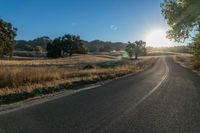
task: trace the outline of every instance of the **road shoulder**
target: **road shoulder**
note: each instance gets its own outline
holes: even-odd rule
[[[174,62],[181,66],[181,67],[191,70],[191,71],[199,76],[200,76],[200,70],[198,70],[194,69],[192,62],[192,55],[188,54],[183,54],[179,55],[176,55],[172,57]]]

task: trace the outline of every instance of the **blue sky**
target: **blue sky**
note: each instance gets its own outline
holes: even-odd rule
[[[82,39],[89,40],[93,40],[98,39],[108,41],[123,41],[121,42],[133,41],[141,39],[145,40],[146,37],[152,30],[161,28],[166,30],[168,27],[161,14],[160,3],[164,0],[0,0],[0,18],[12,23],[14,27],[18,28],[18,34],[17,39],[25,39],[27,40],[46,35],[52,38],[60,36],[66,33],[76,34],[80,35]]]

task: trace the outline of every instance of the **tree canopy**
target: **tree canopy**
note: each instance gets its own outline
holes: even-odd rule
[[[163,0],[165,1],[161,4],[162,12],[163,15],[167,21],[168,24],[171,28],[172,29],[168,31],[167,36],[169,39],[173,39],[178,42],[182,42],[186,40],[185,39],[189,38],[191,34],[191,32],[194,28],[200,32],[200,1],[198,0]]]
[[[68,34],[65,35],[61,37],[59,37],[55,39],[50,43],[47,44],[47,57],[57,58],[67,56],[72,56],[74,54],[85,54],[89,51],[88,50],[85,46],[81,40],[79,36]]]
[[[12,57],[14,43],[15,43],[16,32],[17,30],[15,27],[14,29],[11,23],[8,23],[4,21],[4,20],[0,19],[0,55],[1,57],[5,55],[9,55],[7,56]]]
[[[138,55],[145,55],[146,53],[146,47],[145,49],[146,45],[146,42],[145,42],[141,40],[139,41],[135,41],[134,43],[128,42],[128,45],[126,47],[126,52],[128,53],[129,57],[131,57],[132,59],[133,55],[135,55],[135,59],[139,58],[138,57]]]
[[[184,42],[187,38],[191,37],[191,31],[195,30],[197,31],[192,33],[196,33],[196,35],[193,39],[193,43],[191,45],[192,50],[194,67],[196,68],[200,68],[200,40],[200,0],[163,0],[165,1],[161,4],[162,12],[163,15],[167,21],[168,24],[171,28],[172,29],[168,31],[167,36],[169,39],[173,39],[178,42]]]

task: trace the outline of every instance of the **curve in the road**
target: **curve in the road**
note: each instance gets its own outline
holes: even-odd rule
[[[113,81],[102,86],[57,99],[11,112],[4,114],[0,114],[0,132],[17,133],[46,133],[44,132],[53,133],[69,133],[92,132],[99,133],[97,132],[122,133],[126,132],[135,133],[186,133],[190,132],[195,133],[200,133],[200,114],[199,116],[200,108],[200,78],[192,73],[188,70],[181,67],[174,63],[170,57],[161,57],[152,68],[142,73]]]

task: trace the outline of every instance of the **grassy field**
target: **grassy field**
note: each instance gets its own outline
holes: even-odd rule
[[[103,80],[112,79],[126,74],[135,73],[143,71],[152,65],[155,61],[157,57],[144,57],[134,61],[134,60],[121,59],[117,57],[105,55],[84,55],[78,56],[79,55],[68,58],[47,60],[1,60],[0,63],[0,105],[8,101],[14,101],[18,99],[20,100],[20,97],[25,99],[29,97],[40,96],[40,95],[52,93],[58,91],[77,88],[75,87],[78,86],[95,83]],[[91,69],[82,69],[88,64],[89,64],[95,67]]]
[[[105,61],[116,60],[117,58],[117,57],[105,55],[80,55],[82,56],[74,55],[76,56],[66,58],[54,59],[47,59],[29,60],[30,59],[24,60],[6,60],[0,60],[0,66],[32,66],[36,67],[41,66],[54,66],[73,65],[77,65],[89,63],[96,63]]]

